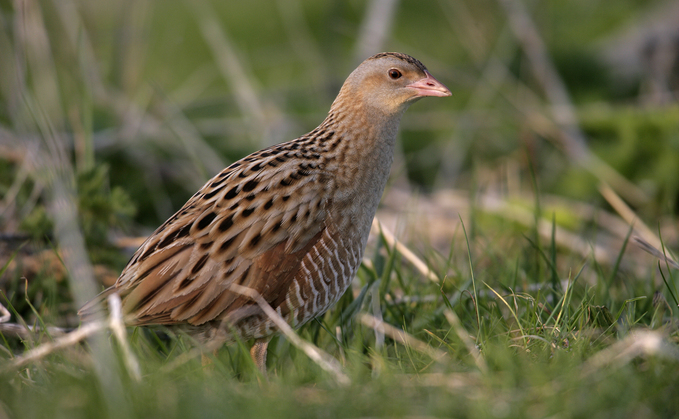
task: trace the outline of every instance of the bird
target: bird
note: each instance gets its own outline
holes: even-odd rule
[[[409,106],[420,98],[452,96],[450,90],[432,76],[421,62],[409,55],[396,52],[382,52],[367,58],[347,77],[323,122],[312,131],[293,140],[262,149],[236,161],[211,179],[174,214],[151,234],[133,255],[116,282],[82,307],[78,314],[85,316],[94,312],[111,292],[121,297],[125,323],[131,326],[160,325],[182,327],[200,341],[226,343],[238,339],[255,341],[249,353],[258,369],[266,373],[267,344],[278,329],[253,298],[234,291],[234,285],[248,288],[257,293],[292,327],[298,327],[321,315],[338,301],[350,285],[361,263],[373,219],[389,176],[401,117]]]

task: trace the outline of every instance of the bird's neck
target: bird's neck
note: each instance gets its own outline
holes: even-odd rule
[[[394,112],[385,112],[383,108],[371,105],[369,98],[365,98],[359,94],[352,94],[348,97],[344,87],[330,108],[328,115],[322,125],[332,126],[335,131],[343,134],[342,148],[344,152],[358,153],[352,161],[359,162],[376,158],[390,168],[397,133],[401,118],[406,109],[407,105]]]
[[[327,166],[328,170],[334,173],[335,192],[333,197],[334,207],[338,209],[340,223],[360,235],[363,243],[367,238],[371,224],[387,182],[393,160],[397,133],[402,111],[395,115],[385,115],[359,104],[334,106],[321,127],[335,132],[338,137],[336,147]]]
[[[402,112],[395,115],[386,115],[378,110],[363,106],[344,106],[338,109],[332,108],[326,120],[333,130],[341,135],[341,139],[338,145],[336,155],[346,168],[351,170],[351,174],[341,177],[349,182],[367,183],[381,185],[385,184],[388,177],[393,158],[397,134]]]

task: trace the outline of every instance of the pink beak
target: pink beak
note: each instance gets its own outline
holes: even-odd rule
[[[451,96],[451,93],[449,89],[437,80],[427,71],[425,71],[426,77],[406,86],[413,89],[417,91],[417,97],[431,96],[442,97]]]

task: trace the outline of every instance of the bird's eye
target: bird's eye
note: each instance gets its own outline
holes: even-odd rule
[[[392,79],[399,79],[402,75],[400,71],[396,69],[390,69],[388,72],[389,77]]]

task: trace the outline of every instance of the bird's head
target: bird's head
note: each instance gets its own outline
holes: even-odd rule
[[[411,104],[422,97],[431,96],[445,97],[451,95],[450,90],[433,77],[422,63],[416,59],[406,54],[391,52],[377,54],[367,59],[358,66],[345,81],[338,98],[344,100],[351,97],[352,102],[389,115],[400,115]]]

